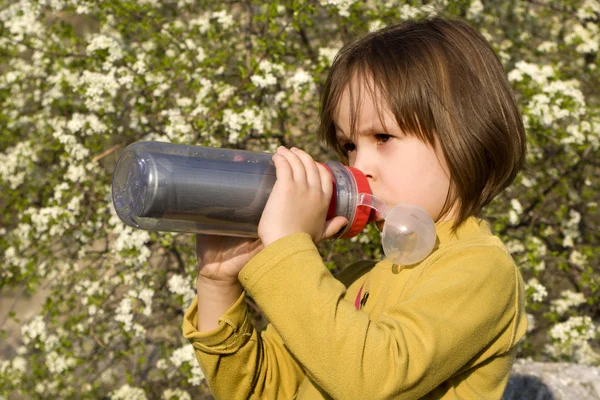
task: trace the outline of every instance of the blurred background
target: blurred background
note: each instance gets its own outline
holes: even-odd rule
[[[320,94],[330,64],[340,46],[359,35],[400,21],[440,14],[464,18],[484,34],[501,59],[519,102],[528,134],[527,169],[482,215],[507,244],[526,281],[529,330],[518,351],[521,360],[600,366],[600,313],[599,214],[600,139],[599,86],[600,1],[592,0],[441,0],[433,1],[369,0],[274,1],[118,0],[0,0],[0,398],[163,399],[211,398],[191,347],[181,334],[182,315],[194,297],[196,263],[193,235],[135,230],[121,223],[111,203],[111,175],[117,159],[126,146],[141,139],[272,152],[280,145],[302,147],[320,162],[336,158],[315,137]],[[334,274],[356,260],[382,257],[377,230],[370,226],[356,239],[321,243],[320,251]],[[261,328],[265,322],[256,309],[256,324]]]

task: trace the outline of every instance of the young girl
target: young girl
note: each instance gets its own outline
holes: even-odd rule
[[[526,331],[522,279],[508,251],[486,223],[476,217],[484,206],[512,182],[524,161],[525,136],[521,118],[502,67],[484,38],[464,22],[438,18],[388,27],[345,46],[336,57],[325,86],[321,112],[321,132],[328,143],[350,164],[366,174],[374,195],[392,207],[402,201],[423,207],[436,222],[437,244],[429,256],[415,265],[398,265],[384,259],[345,288],[324,266],[315,244],[334,235],[347,221],[341,216],[324,223],[332,190],[331,176],[303,150],[280,148],[273,157],[278,177],[259,224],[259,241],[205,236],[197,238],[199,265],[197,296],[184,317],[184,334],[191,342],[208,383],[217,399],[269,399],[480,398],[501,399],[516,352],[516,344]],[[260,334],[253,328],[244,298],[244,290],[258,303],[271,324]]]

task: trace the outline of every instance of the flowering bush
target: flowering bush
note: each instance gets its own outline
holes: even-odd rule
[[[21,325],[18,347],[5,347],[0,366],[0,397],[20,394],[31,397],[126,398],[189,399],[206,390],[201,371],[180,330],[182,315],[194,295],[195,261],[192,235],[137,231],[119,222],[111,202],[111,174],[118,154],[129,144],[142,139],[272,151],[280,144],[300,146],[322,161],[332,156],[315,139],[319,93],[332,58],[344,42],[361,33],[403,20],[441,13],[465,17],[488,38],[503,63],[522,108],[528,132],[528,167],[511,187],[488,207],[484,215],[507,243],[525,278],[530,326],[519,356],[599,365],[598,324],[600,313],[598,188],[600,133],[598,60],[600,1],[588,0],[488,1],[470,0],[402,1],[397,0],[296,2],[290,0],[227,2],[199,0],[14,0],[0,10],[0,118],[2,129],[0,133],[0,274],[2,290],[15,289],[23,295],[45,287],[49,293],[38,315],[23,321],[10,310],[2,310],[3,337],[16,333],[3,329],[9,317]],[[381,257],[377,232],[369,227],[359,238],[320,245],[327,265],[336,270],[361,257]]]

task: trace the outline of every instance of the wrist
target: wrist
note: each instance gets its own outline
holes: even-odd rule
[[[196,284],[198,303],[198,315],[197,328],[200,332],[213,330],[218,326],[219,320],[231,307],[239,299],[243,292],[243,288],[241,284],[238,280],[232,281],[214,280],[216,279],[199,276]]]

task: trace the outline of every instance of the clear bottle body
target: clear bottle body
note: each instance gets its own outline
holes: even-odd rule
[[[129,226],[148,230],[213,234],[226,236],[257,237],[257,230],[261,215],[276,180],[276,173],[271,154],[228,149],[181,145],[159,142],[137,142],[127,147],[118,160],[113,176],[113,204],[121,220]],[[350,222],[338,237],[351,237],[359,233],[367,222],[369,213],[357,205],[358,190],[365,190],[366,178],[357,171],[335,162],[327,162],[327,166],[331,173],[335,186],[328,218],[338,215],[345,216]],[[357,184],[357,176],[361,182]]]

